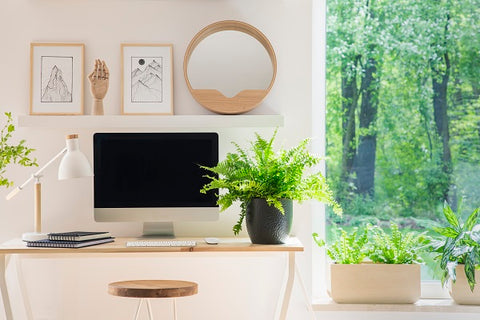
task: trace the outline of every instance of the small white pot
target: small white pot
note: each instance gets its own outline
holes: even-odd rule
[[[470,289],[465,273],[464,269],[465,265],[458,265],[456,268],[456,279],[455,283],[451,282],[450,285],[450,294],[452,298],[457,304],[470,305],[480,305],[480,270],[475,270],[475,275],[476,285],[473,292]]]
[[[400,304],[415,303],[420,298],[421,290],[421,284],[420,265],[416,264],[385,264],[364,263],[360,264],[330,264],[330,289],[329,293],[332,299],[337,303],[368,304]]]

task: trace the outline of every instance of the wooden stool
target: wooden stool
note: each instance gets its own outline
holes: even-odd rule
[[[173,305],[174,319],[177,320],[176,309],[176,299],[174,298],[193,295],[198,293],[198,284],[193,282],[174,280],[131,280],[127,281],[123,281],[110,283],[108,286],[108,293],[116,296],[140,298],[134,320],[138,319],[140,309],[143,302],[145,299],[148,310],[149,319],[153,320],[153,317],[149,298],[173,298]]]

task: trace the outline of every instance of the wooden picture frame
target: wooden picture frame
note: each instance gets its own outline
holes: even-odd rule
[[[121,95],[122,99],[121,108],[121,113],[125,115],[173,115],[173,44],[121,44]]]
[[[84,112],[84,57],[85,45],[81,43],[30,43],[30,115],[82,115]]]

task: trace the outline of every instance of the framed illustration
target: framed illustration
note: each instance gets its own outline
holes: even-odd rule
[[[30,76],[30,115],[83,115],[84,105],[84,44],[74,43],[31,43],[30,50],[31,69]]]
[[[122,82],[122,104],[121,109],[122,114],[138,115],[141,114],[173,114],[173,46],[170,44],[121,44]]]

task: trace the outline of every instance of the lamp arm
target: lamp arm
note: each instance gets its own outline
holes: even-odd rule
[[[27,181],[32,180],[33,178],[41,176],[41,173],[48,167],[57,159],[64,154],[67,150],[67,149],[65,146],[62,150],[49,161],[29,178]],[[26,182],[21,186],[24,187],[25,183],[28,183]]]
[[[56,155],[42,167],[28,178],[23,184],[17,187],[9,193],[6,197],[7,200],[9,200],[15,196],[19,191],[23,190],[23,188],[29,184],[33,179],[37,179],[41,177],[42,172],[48,167],[57,159],[64,154],[67,150],[66,146]]]

